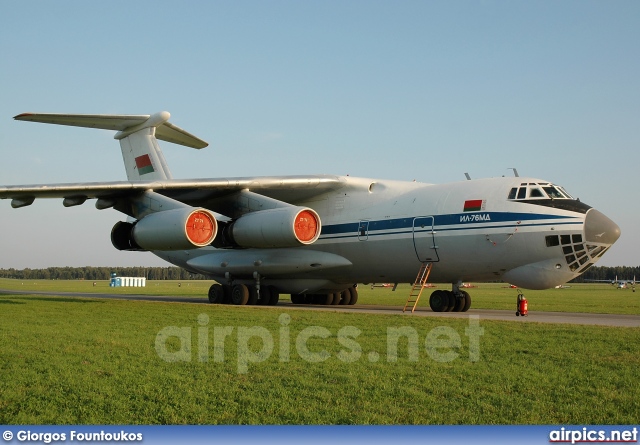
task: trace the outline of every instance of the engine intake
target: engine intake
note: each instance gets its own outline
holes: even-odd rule
[[[321,221],[319,216],[314,210],[304,207],[293,206],[253,212],[246,214],[230,224],[225,228],[225,239],[231,245],[250,248],[265,248],[292,247],[312,244],[319,238],[321,230]]]
[[[201,247],[211,244],[217,233],[217,223],[214,214],[206,209],[182,208],[154,213],[146,216],[135,223],[118,222],[112,229],[111,237],[114,247],[120,250],[152,250],[166,251],[190,249]]]

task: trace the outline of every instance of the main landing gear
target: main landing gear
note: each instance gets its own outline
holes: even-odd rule
[[[340,292],[324,294],[291,294],[291,301],[295,304],[307,304],[330,305],[355,305],[358,299],[358,292],[356,286],[350,287]]]
[[[471,305],[471,298],[468,292],[460,290],[458,286],[454,285],[454,290],[450,291],[440,290],[436,290],[431,294],[429,302],[431,309],[435,312],[467,312]]]
[[[257,286],[248,286],[243,284],[227,285],[216,284],[211,285],[208,295],[209,302],[213,304],[255,305],[269,305],[273,306],[277,304],[279,300],[279,294],[276,289],[271,286],[260,286],[259,292]]]

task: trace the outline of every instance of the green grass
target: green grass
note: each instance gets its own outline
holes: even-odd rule
[[[96,281],[84,280],[21,280],[0,278],[0,289],[18,290],[22,291],[29,290],[43,292],[66,292],[99,293],[121,294],[126,295],[132,294],[149,295],[162,295],[201,296],[206,299],[208,290],[213,281],[192,280],[186,281],[174,281],[170,280],[154,281],[147,281],[146,287],[109,287],[109,281],[101,280]]]
[[[521,289],[528,301],[529,311],[574,312],[613,314],[640,314],[640,292],[634,292],[630,289],[619,289],[607,284],[573,284],[568,288],[561,289],[531,290]],[[489,283],[479,283],[472,288],[464,289],[472,296],[472,308],[483,309],[515,310],[518,289],[509,288],[507,284]],[[392,292],[390,288],[372,288],[362,284],[358,289],[360,294],[364,296],[363,300],[358,299],[358,304],[383,304],[403,306],[411,289],[410,285],[399,285],[396,291]],[[419,307],[428,307],[429,297],[432,290],[425,289],[420,300]],[[437,284],[437,289],[451,290],[451,285],[442,284]]]
[[[620,314],[640,314],[640,292],[633,292],[629,289],[617,289],[607,284],[574,284],[568,289],[551,289],[539,291],[522,290],[529,303],[529,310],[536,311],[578,312]],[[97,281],[94,287],[92,281],[19,280],[0,279],[0,288],[4,289],[23,290],[95,293],[158,295],[184,296],[189,297],[200,296],[205,300],[212,281],[148,281],[146,287],[109,287],[108,281]],[[516,299],[518,290],[509,288],[505,284],[489,283],[481,283],[467,290],[472,298],[472,309],[492,309],[515,310]],[[371,304],[403,307],[411,289],[410,285],[399,285],[395,292],[388,288],[376,287],[372,289],[370,285],[359,285],[359,304]],[[418,307],[428,307],[431,289],[425,289]],[[436,283],[437,289],[451,289],[451,285]],[[288,295],[281,295],[282,301],[288,301]]]
[[[465,330],[470,322],[466,319],[438,319],[344,313],[326,313],[257,308],[18,295],[0,295],[0,424],[451,424],[635,424],[640,416],[640,357],[636,351],[640,340],[640,329],[489,321],[480,322],[484,333],[479,339],[479,360],[475,362]],[[167,362],[156,353],[156,338],[163,329],[173,326],[186,329],[192,336],[192,350],[186,362]],[[415,333],[419,339],[418,361],[409,360],[407,340],[400,341],[398,361],[387,361],[387,329],[401,327]],[[457,354],[457,358],[446,362],[434,360],[425,347],[426,337],[438,332],[437,328],[460,338],[460,347],[443,347],[435,352]],[[314,326],[326,329],[331,335],[327,338],[312,337],[307,344],[312,353],[327,351],[329,358],[316,364],[302,359],[295,342],[302,330]],[[340,344],[336,335],[340,329],[353,325],[362,332],[354,341],[362,348],[362,355],[350,363],[338,359],[340,352],[353,352],[353,344]],[[273,352],[260,363],[250,362],[264,346],[260,338],[238,339],[238,334],[255,326],[263,328],[262,334],[273,339]],[[224,361],[214,362],[215,328],[234,328],[225,340]],[[207,362],[198,359],[199,338],[208,338]],[[289,361],[282,360],[280,335],[290,339]],[[173,336],[164,344],[171,354],[179,351],[179,340]],[[284,313],[291,318],[286,326],[278,319]],[[372,350],[379,354],[380,361],[369,361]],[[197,320],[203,313],[209,317],[202,326]]]

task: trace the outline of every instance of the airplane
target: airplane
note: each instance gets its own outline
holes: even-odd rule
[[[623,289],[632,288],[635,292],[636,280],[634,275],[633,280],[619,280],[616,274],[615,280],[595,280],[589,279],[583,281],[590,282],[599,282],[608,283],[614,286],[618,289]]]
[[[60,198],[65,207],[80,205],[93,198],[98,210],[113,208],[129,218],[114,225],[110,238],[115,248],[124,251],[149,251],[172,264],[216,280],[207,293],[210,303],[277,305],[280,294],[291,294],[292,303],[351,305],[358,301],[357,283],[414,283],[420,269],[430,267],[430,281],[451,283],[451,290],[435,290],[428,299],[432,311],[467,311],[471,305],[471,295],[462,289],[464,282],[501,280],[526,289],[546,289],[561,285],[583,273],[601,258],[620,236],[620,228],[604,214],[568,194],[563,188],[545,180],[517,176],[477,179],[441,184],[325,175],[226,178],[173,180],[157,140],[199,149],[209,144],[168,121],[171,115],[165,111],[150,115],[102,115],[43,113],[25,113],[14,116],[14,120],[114,130],[122,152],[127,181],[6,186],[0,188],[0,199],[11,199],[12,208],[28,207],[38,198]]]

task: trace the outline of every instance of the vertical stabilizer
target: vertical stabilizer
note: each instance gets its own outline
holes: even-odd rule
[[[171,179],[171,175],[155,135],[155,127],[141,129],[119,140],[126,171],[127,179],[132,181],[141,180],[152,180]]]
[[[120,131],[114,137],[120,141],[121,149],[127,175],[127,179],[134,181],[139,180],[156,180],[171,179],[171,175],[155,135],[156,128],[167,122],[171,115],[168,112],[164,111],[151,115],[148,119],[143,122]]]

